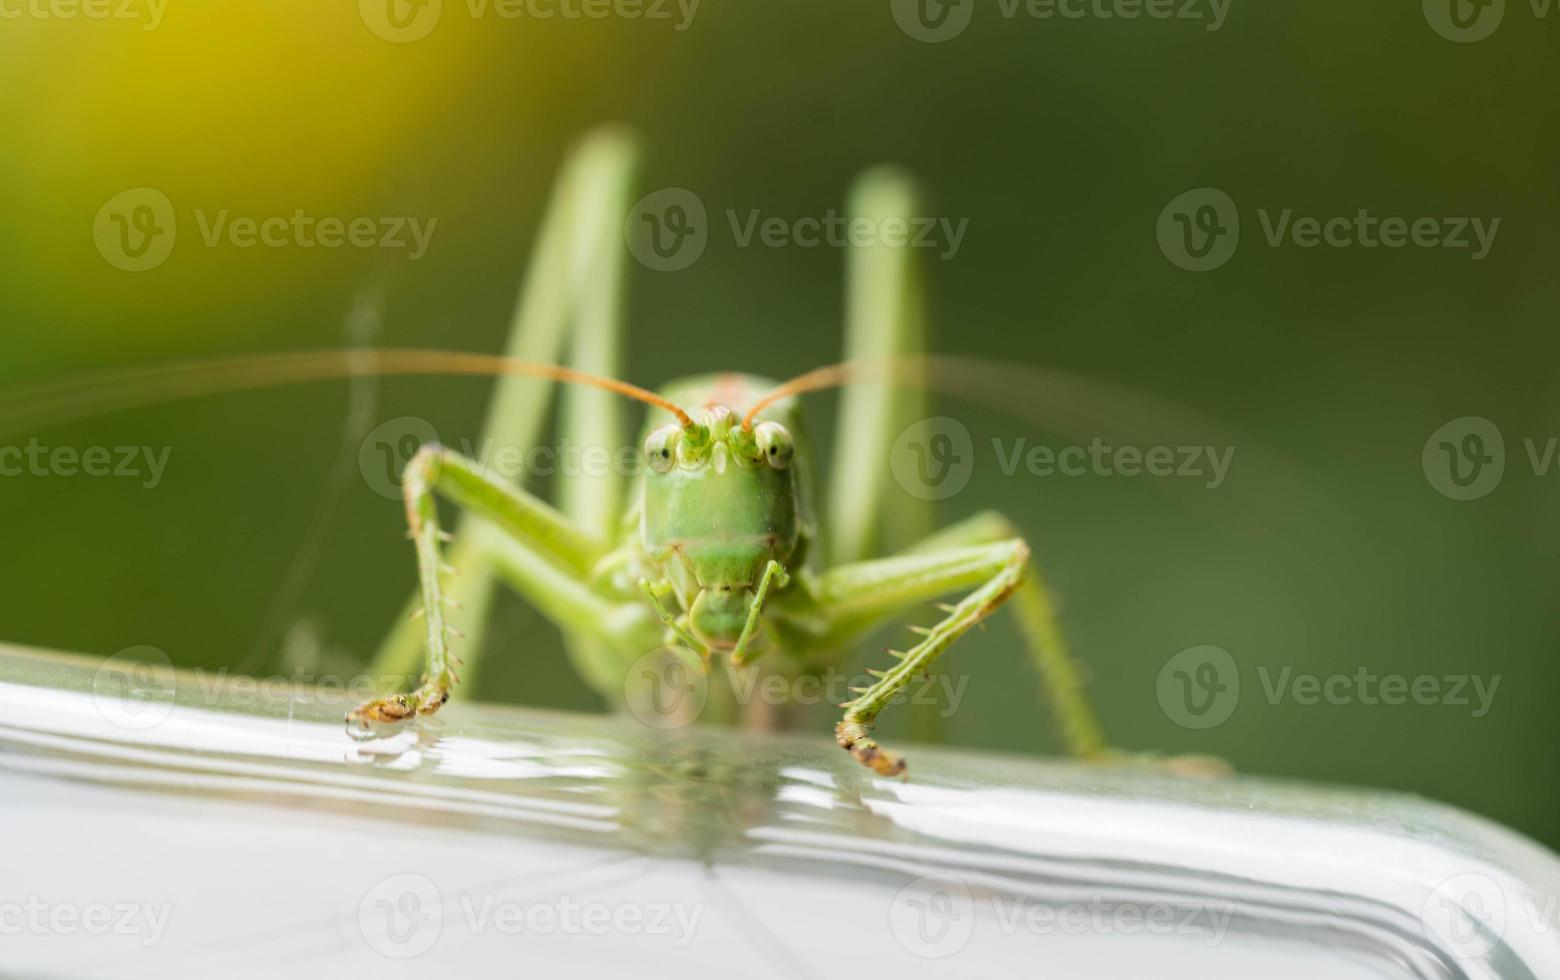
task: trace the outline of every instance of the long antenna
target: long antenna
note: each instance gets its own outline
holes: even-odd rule
[[[0,398],[0,432],[73,420],[127,408],[174,401],[222,392],[256,389],[365,374],[402,375],[528,376],[603,389],[670,412],[685,429],[695,424],[681,407],[647,389],[622,381],[556,365],[491,354],[443,350],[350,348],[328,350],[226,357],[96,372],[25,390]]]
[[[867,361],[842,362],[815,369],[793,378],[777,386],[752,405],[741,421],[743,428],[750,430],[756,417],[766,408],[783,399],[806,393],[840,387],[869,380],[882,380],[910,372],[925,365],[929,359],[923,355],[911,355],[906,357]]]

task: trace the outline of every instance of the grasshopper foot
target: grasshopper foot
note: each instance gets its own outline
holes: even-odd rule
[[[903,759],[897,755],[881,748],[868,734],[868,725],[846,719],[836,725],[836,739],[839,746],[849,752],[857,761],[884,777],[907,776],[907,766]]]
[[[347,715],[348,722],[363,724],[368,723],[393,724],[417,716],[432,714],[448,700],[449,695],[447,689],[436,685],[426,684],[413,693],[394,695],[365,702]]]

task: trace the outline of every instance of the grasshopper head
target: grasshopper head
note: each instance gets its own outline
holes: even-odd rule
[[[696,636],[714,649],[731,648],[742,631],[759,579],[770,558],[788,565],[802,537],[796,475],[792,466],[795,445],[789,432],[778,422],[765,421],[746,431],[732,410],[720,405],[706,410],[693,426],[668,425],[651,431],[645,446],[648,467],[644,489],[641,531],[646,554],[663,563],[690,616],[690,626]]]

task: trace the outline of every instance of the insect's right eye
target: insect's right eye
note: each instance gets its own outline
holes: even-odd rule
[[[795,451],[794,443],[789,432],[779,423],[771,421],[763,421],[755,427],[754,434],[759,452],[772,468],[785,469],[790,463]]]
[[[648,465],[659,474],[671,471],[676,459],[676,442],[681,430],[674,425],[654,430],[647,438],[645,445],[645,452]]]

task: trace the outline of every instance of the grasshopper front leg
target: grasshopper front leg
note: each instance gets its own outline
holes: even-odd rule
[[[446,621],[447,594],[443,576],[454,571],[443,564],[441,542],[446,538],[440,527],[434,492],[447,497],[490,523],[498,533],[485,556],[516,590],[558,625],[625,650],[655,646],[654,630],[643,607],[602,593],[590,584],[590,573],[607,549],[550,506],[453,451],[433,445],[422,447],[408,466],[403,483],[407,518],[418,561],[427,662],[426,676],[416,691],[368,701],[349,715],[351,721],[393,722],[434,712],[444,704],[458,679],[448,641],[453,634]]]
[[[591,134],[572,152],[552,194],[518,301],[505,354],[524,360],[552,363],[568,347],[572,366],[603,375],[620,374],[622,223],[638,153],[633,138],[609,127]],[[460,599],[462,620],[473,639],[471,672],[475,674],[495,578],[501,572],[489,558],[509,546],[486,524],[472,522],[458,529],[449,552],[464,574],[449,590]],[[516,447],[536,444],[543,434],[553,383],[529,377],[509,376],[497,384],[482,431],[483,445]],[[563,430],[585,446],[621,446],[616,408],[600,392],[575,387],[563,396]],[[604,521],[616,516],[620,491],[617,476],[586,476],[563,482],[560,492],[561,507],[585,532],[606,536]],[[403,617],[384,639],[370,669],[377,675],[405,674],[427,645],[414,624]],[[428,608],[425,596],[411,597],[407,609]]]
[[[931,628],[911,627],[923,638],[908,650],[894,653],[899,662],[885,672],[872,671],[876,683],[856,691],[835,731],[838,743],[858,760],[885,777],[904,773],[906,764],[898,756],[881,748],[869,735],[876,717],[917,675],[927,671],[954,642],[1002,605],[1024,581],[1030,550],[1020,538],[992,544],[904,555],[840,567],[824,574],[817,582],[816,595],[832,634],[854,637],[895,612],[964,588],[975,587],[963,600],[948,609],[944,619]]]

